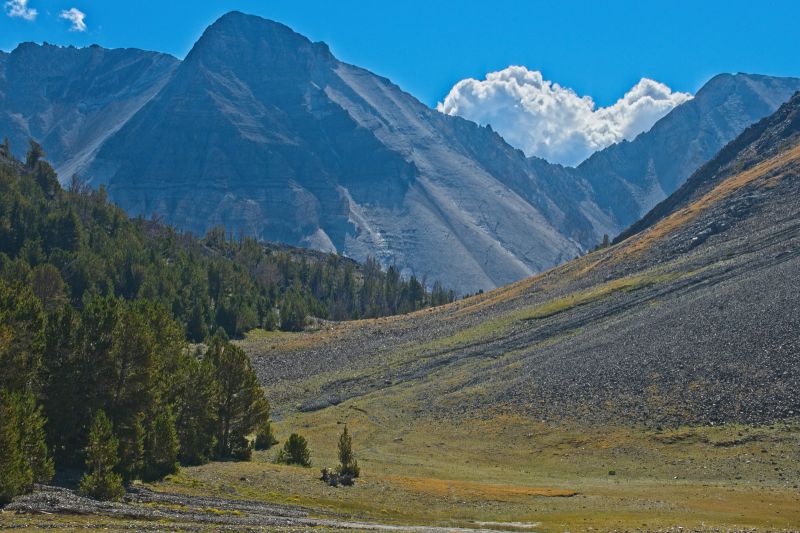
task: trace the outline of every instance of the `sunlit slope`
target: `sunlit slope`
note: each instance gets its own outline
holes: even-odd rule
[[[599,422],[616,419],[657,423],[742,421],[750,424],[794,417],[800,412],[800,296],[800,126],[797,120],[800,98],[796,96],[776,113],[750,129],[688,181],[680,199],[665,209],[623,242],[575,260],[549,272],[449,306],[404,317],[336,325],[318,332],[296,335],[252,334],[245,342],[279,412],[318,409],[363,395],[412,415],[442,415],[508,412],[546,420],[574,419]]]

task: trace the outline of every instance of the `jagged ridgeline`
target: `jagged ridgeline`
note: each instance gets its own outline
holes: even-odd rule
[[[363,267],[339,256],[262,245],[252,239],[227,239],[223,230],[214,230],[203,239],[181,234],[155,221],[133,220],[107,201],[103,188],[95,192],[76,178],[64,191],[39,145],[33,142],[24,163],[11,157],[7,142],[0,146],[0,431],[0,503],[53,476],[54,466],[86,468],[79,490],[96,497],[118,497],[121,482],[135,478],[153,479],[175,471],[179,463],[195,464],[219,457],[248,458],[252,447],[246,436],[269,428],[269,406],[246,353],[225,339],[258,326],[296,330],[307,324],[306,315],[338,319],[406,312],[454,298],[437,283],[431,293],[417,279],[403,280],[395,268],[383,273],[374,261]],[[193,348],[187,341],[207,341]]]

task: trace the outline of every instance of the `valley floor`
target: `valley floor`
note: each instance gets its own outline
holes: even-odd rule
[[[424,531],[453,531],[457,528],[516,531],[690,531],[796,531],[800,526],[800,425],[782,424],[758,428],[738,425],[668,429],[646,429],[639,427],[601,427],[555,426],[504,415],[493,415],[481,420],[417,420],[414,424],[379,400],[364,398],[321,411],[297,415],[278,424],[279,438],[285,438],[289,431],[299,431],[309,439],[314,467],[305,468],[273,464],[274,451],[257,452],[252,462],[219,462],[185,469],[163,482],[136,486],[127,503],[89,510],[93,515],[70,514],[67,507],[57,514],[20,514],[7,510],[0,517],[0,527],[27,530],[84,527],[125,530],[276,530],[334,529]],[[336,437],[345,421],[352,434],[363,473],[353,488],[332,488],[318,480],[320,467],[335,464]]]

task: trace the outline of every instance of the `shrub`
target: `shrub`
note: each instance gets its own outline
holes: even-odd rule
[[[310,455],[306,439],[300,435],[293,432],[285,443],[278,455],[278,462],[289,464],[295,464],[306,467],[311,466]]]

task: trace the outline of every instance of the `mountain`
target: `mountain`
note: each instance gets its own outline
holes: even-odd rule
[[[164,84],[180,61],[169,55],[132,49],[107,50],[95,45],[87,48],[61,47],[46,44],[22,43],[12,53],[0,55],[0,132],[9,137],[14,153],[25,153],[28,139],[33,138],[42,143],[60,175],[66,178],[84,167],[95,155],[99,147],[136,113]]]
[[[312,411],[360,397],[372,412],[386,408],[407,417],[489,416],[499,412],[535,420],[594,422],[616,421],[656,424],[762,423],[795,418],[800,411],[797,391],[800,386],[800,315],[797,311],[800,281],[800,92],[774,114],[749,128],[704,166],[619,243],[586,255],[538,276],[437,309],[389,321],[353,323],[304,339],[302,347],[291,341],[274,346],[264,355],[257,343],[247,346],[279,412]]]
[[[672,111],[648,133],[600,152],[575,170],[525,156],[489,128],[430,109],[386,79],[336,59],[324,43],[313,43],[282,24],[232,11],[211,25],[182,62],[163,54],[133,50],[77,49],[25,43],[0,58],[0,134],[8,133],[15,153],[22,153],[28,137],[40,140],[63,179],[77,172],[97,187],[103,183],[111,198],[132,215],[158,216],[179,228],[201,234],[221,223],[230,233],[340,253],[361,261],[370,256],[431,283],[436,279],[462,293],[497,287],[558,265],[596,246],[604,234],[615,235],[682,183],[688,175],[749,124],[775,110],[800,80],[741,75],[715,77],[693,100]]]
[[[235,232],[343,253],[360,260],[372,255],[380,261],[463,290],[484,289],[516,280],[574,256],[597,239],[594,227],[603,224],[604,215],[590,205],[579,209],[550,200],[523,156],[492,131],[428,108],[384,78],[337,60],[324,43],[314,43],[281,24],[236,12],[226,15],[207,29],[164,88],[102,147],[86,174],[105,183],[112,198],[132,214],[164,213],[167,221],[200,233],[219,223]]]
[[[800,79],[744,74],[722,74],[713,78],[700,89],[693,99],[677,107],[646,132],[629,142],[625,141],[596,153],[577,167],[577,173],[591,184],[594,192],[593,197],[601,208],[613,215],[621,229],[635,222],[655,205],[680,187],[690,175],[751,124],[772,113],[794,93],[800,89]]]

